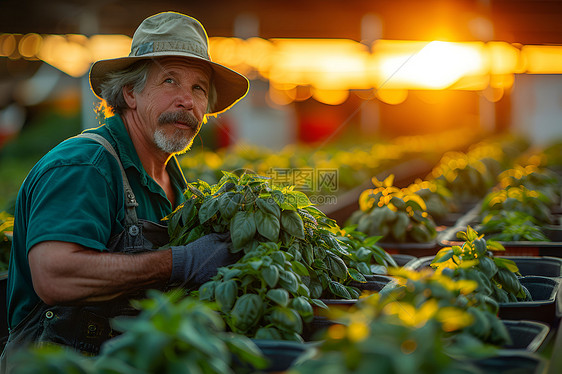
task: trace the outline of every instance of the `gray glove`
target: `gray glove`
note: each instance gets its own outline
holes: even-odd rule
[[[230,234],[226,233],[218,234],[215,233],[206,235],[187,245],[183,246],[172,246],[172,272],[170,280],[170,284],[180,284],[184,286],[188,284],[203,284],[216,274],[219,267],[222,267],[236,262],[239,256],[235,254],[230,253],[229,249],[231,245]]]

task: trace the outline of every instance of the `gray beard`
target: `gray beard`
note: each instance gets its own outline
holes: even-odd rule
[[[179,154],[187,152],[190,148],[193,142],[194,137],[185,137],[185,131],[178,129],[176,129],[172,135],[167,136],[166,132],[161,128],[157,128],[154,134],[154,141],[158,148],[166,153],[171,154]]]

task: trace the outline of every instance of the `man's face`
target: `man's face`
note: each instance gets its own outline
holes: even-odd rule
[[[137,113],[145,136],[152,140],[158,148],[168,154],[179,153],[188,150],[200,128],[207,106],[211,72],[210,67],[180,58],[163,58],[155,61],[150,69],[144,90],[136,95]]]

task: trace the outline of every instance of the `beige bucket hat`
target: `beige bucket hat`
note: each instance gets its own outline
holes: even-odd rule
[[[130,55],[126,57],[96,61],[91,67],[89,77],[92,90],[101,100],[101,86],[107,77],[108,73],[124,69],[139,60],[170,56],[178,56],[207,62],[213,71],[213,80],[217,94],[217,102],[210,112],[215,113],[224,112],[245,96],[249,88],[249,83],[247,78],[231,69],[212,61],[208,52],[208,39],[205,29],[199,21],[186,15],[175,12],[162,12],[147,18],[140,24],[133,36]]]

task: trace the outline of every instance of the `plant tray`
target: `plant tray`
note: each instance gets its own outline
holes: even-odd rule
[[[355,287],[362,291],[368,291],[379,292],[383,288],[390,282],[394,281],[394,278],[389,276],[383,275],[369,275],[365,277],[368,282],[361,282],[353,281],[349,283],[350,286]],[[322,300],[325,302],[327,300]]]
[[[532,352],[512,351],[501,351],[496,355],[489,358],[472,361],[483,372],[487,374],[539,374],[544,373],[547,365],[547,360],[537,354]]]
[[[546,323],[552,326],[557,326],[562,312],[562,301],[560,295],[561,278],[556,278],[536,276],[528,276],[520,278],[521,284],[525,286],[529,291],[532,297],[533,301],[499,303],[499,311],[498,315],[501,319],[508,320],[528,320]]]
[[[543,227],[543,233],[552,241],[499,241],[507,249],[503,254],[507,255],[532,256],[545,256],[562,257],[562,226],[558,225],[548,225]],[[478,217],[479,207],[475,207],[459,220],[456,225],[445,230],[441,233],[439,243],[440,247],[446,247],[464,244],[456,236],[457,232],[466,230],[468,224],[478,231],[479,222]]]
[[[418,257],[412,255],[404,254],[391,254],[391,256],[399,267],[403,267],[406,266],[417,259]]]
[[[503,346],[504,349],[516,349],[534,352],[538,351],[539,349],[545,341],[547,336],[550,331],[550,327],[543,323],[534,321],[518,320],[520,321],[502,320],[507,329],[511,338],[512,344]]]
[[[308,344],[299,342],[276,340],[268,340],[252,339],[253,341],[262,352],[265,357],[270,361],[269,366],[261,371],[259,372],[283,372],[289,369],[301,355],[305,354],[312,346]]]
[[[322,340],[324,337],[323,335],[327,329],[333,325],[342,324],[323,316],[314,316],[311,322],[304,324],[303,329],[303,334],[301,335],[306,342]]]
[[[522,276],[562,277],[562,258],[551,257],[547,256],[500,256],[503,258],[513,260],[517,265]],[[408,264],[406,268],[414,270],[419,270],[426,267],[429,267],[432,260],[433,260],[434,256],[428,256],[426,257],[422,257]]]

